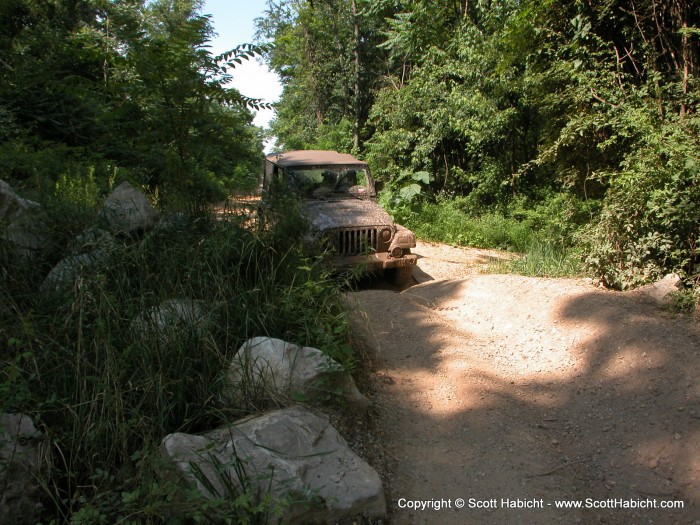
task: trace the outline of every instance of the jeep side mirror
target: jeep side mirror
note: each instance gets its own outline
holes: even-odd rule
[[[382,191],[384,187],[384,182],[382,181],[375,181],[374,184],[375,193],[378,193]]]

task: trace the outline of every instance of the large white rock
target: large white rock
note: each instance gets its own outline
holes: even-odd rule
[[[99,217],[109,231],[115,234],[141,232],[149,230],[157,224],[157,213],[143,193],[136,189],[127,182],[123,182],[115,188],[105,201]]]
[[[28,416],[21,414],[0,414],[0,525],[19,525],[35,523],[41,508],[39,485],[38,480],[41,474],[40,454],[41,436]]]
[[[282,522],[290,524],[325,524],[360,515],[379,519],[386,515],[386,505],[382,483],[376,471],[350,449],[345,441],[327,419],[297,405],[246,419],[200,436],[177,433],[166,436],[161,443],[162,453],[172,461],[184,481],[193,486],[206,498],[224,497],[237,498],[222,480],[231,480],[237,493],[241,487],[235,465],[242,467],[255,492],[261,496],[269,493],[277,504],[286,500],[281,518]],[[268,523],[276,523],[278,518],[269,518]]]
[[[340,393],[355,410],[366,411],[370,404],[369,400],[358,391],[352,376],[345,371],[341,365],[320,350],[312,347],[303,347],[274,338],[264,337],[255,337],[243,344],[234,357],[231,364],[228,377],[233,389],[264,390],[269,396],[283,401],[294,400],[315,400],[324,398]]]
[[[11,243],[12,247],[17,254],[24,256],[31,255],[44,246],[46,240],[44,226],[40,216],[41,207],[38,203],[18,196],[9,184],[0,179],[0,235],[2,239]]]

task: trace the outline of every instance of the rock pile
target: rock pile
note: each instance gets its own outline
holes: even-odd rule
[[[272,509],[278,509],[284,522],[292,524],[331,523],[356,516],[383,518],[387,513],[382,483],[376,471],[352,451],[327,418],[295,402],[314,402],[340,394],[353,411],[365,413],[370,403],[358,390],[352,377],[335,361],[320,350],[266,337],[254,337],[241,346],[226,371],[228,402],[234,402],[241,391],[252,387],[286,408],[247,418],[200,435],[170,434],[163,439],[161,448],[181,482],[197,489],[204,498],[234,498],[252,487],[253,496],[262,499],[272,497]],[[70,293],[78,279],[98,270],[101,265],[108,265],[116,247],[136,241],[155,228],[171,229],[177,222],[159,221],[156,212],[143,194],[125,182],[118,186],[106,200],[94,225],[88,228],[71,243],[68,255],[53,268],[42,283],[42,291],[50,293]],[[41,475],[38,434],[29,416],[3,413],[0,424],[0,525],[35,522],[40,509],[37,482]],[[216,318],[210,306],[201,301],[177,297],[139,313],[129,326],[144,344],[155,342],[165,349],[172,343],[182,343],[183,334],[205,335],[209,321]],[[5,182],[0,181],[0,223],[3,239],[22,255],[29,255],[41,249],[44,243],[40,204],[19,197]]]

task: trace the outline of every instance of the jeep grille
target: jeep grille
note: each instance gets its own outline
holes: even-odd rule
[[[376,252],[378,247],[379,229],[372,227],[370,228],[350,229],[337,231],[335,235],[335,249],[336,255],[344,256],[357,255]]]

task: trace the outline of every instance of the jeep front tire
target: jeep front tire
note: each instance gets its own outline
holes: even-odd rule
[[[392,284],[396,286],[402,286],[408,284],[412,279],[412,274],[413,266],[405,267],[386,269],[384,271],[384,276],[387,281]]]

